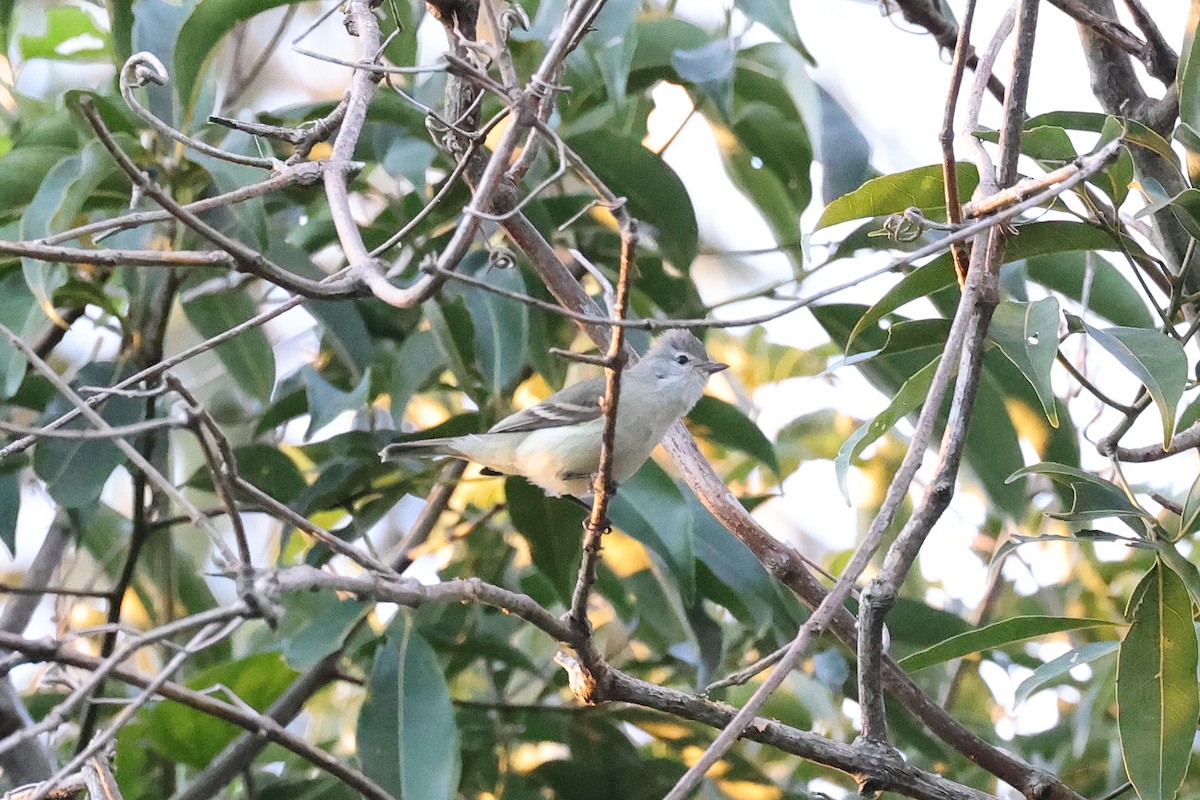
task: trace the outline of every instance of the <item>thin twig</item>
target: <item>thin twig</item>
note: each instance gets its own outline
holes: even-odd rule
[[[962,209],[957,178],[957,161],[954,148],[954,118],[966,63],[967,53],[970,46],[970,35],[975,9],[975,0],[969,0],[963,20],[959,28],[952,65],[952,71],[940,136],[943,158],[943,179],[948,223],[952,226],[960,225],[962,218]],[[950,248],[960,286],[965,282],[969,256],[964,244],[958,242]]]
[[[207,533],[223,559],[228,563],[235,563],[234,555],[213,525],[177,487],[157,470],[136,448],[118,437],[112,441],[122,453],[152,482],[177,503],[190,516],[191,522]],[[36,371],[44,376],[62,396],[66,399],[98,429],[108,431],[111,426],[82,398],[12,330],[0,322],[0,334],[16,349],[21,353]]]
[[[593,502],[589,516],[584,525],[583,556],[571,602],[569,618],[581,640],[591,635],[587,615],[588,596],[595,579],[602,538],[609,529],[608,510],[609,501],[616,488],[613,481],[614,448],[622,375],[625,364],[623,327],[613,326],[607,353],[605,388],[600,407],[604,417],[598,468],[592,483]],[[638,237],[637,222],[627,217],[622,226],[619,274],[612,316],[615,321],[623,319],[628,308]],[[625,413],[637,413],[634,409]]]

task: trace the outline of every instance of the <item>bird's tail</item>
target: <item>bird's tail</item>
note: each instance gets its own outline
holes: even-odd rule
[[[461,454],[454,444],[454,437],[448,437],[392,443],[384,447],[380,454],[383,461],[394,461],[403,456],[430,457],[445,456],[463,458]]]

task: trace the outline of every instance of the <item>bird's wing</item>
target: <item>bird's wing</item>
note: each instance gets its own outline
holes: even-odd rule
[[[517,432],[526,432],[540,429],[581,424],[601,417],[599,398],[604,393],[604,379],[599,377],[573,384],[552,395],[540,403],[503,419],[490,429],[488,433]]]

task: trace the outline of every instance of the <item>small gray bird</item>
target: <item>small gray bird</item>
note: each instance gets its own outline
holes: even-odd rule
[[[589,494],[599,463],[599,453],[604,422],[599,405],[605,386],[602,376],[568,386],[536,405],[505,418],[485,433],[390,444],[380,453],[385,462],[407,455],[452,457],[477,462],[493,473],[523,476],[552,496]],[[623,372],[617,411],[614,448],[613,478],[620,483],[637,472],[672,424],[692,409],[702,396],[707,378],[728,366],[710,359],[702,343],[687,330],[672,330],[659,337],[642,359]]]

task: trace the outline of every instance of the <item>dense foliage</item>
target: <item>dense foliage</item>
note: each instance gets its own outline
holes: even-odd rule
[[[1014,788],[1031,800],[1134,791],[1144,800],[1196,795],[1200,779],[1189,770],[1199,707],[1194,609],[1200,597],[1191,544],[1200,524],[1200,404],[1195,397],[1200,201],[1200,70],[1193,33],[1160,28],[1138,1],[1054,0],[1039,12],[1076,17],[1097,98],[1029,118],[1024,87],[1055,77],[1030,61],[1040,3],[1020,0],[1010,43],[975,30],[933,1],[893,0],[883,7],[932,35],[947,54],[953,128],[944,162],[881,176],[852,115],[812,80],[814,65],[786,0],[737,0],[717,25],[697,24],[691,4],[592,0],[291,3],[281,0],[0,3],[0,27],[10,68],[0,99],[0,542],[12,558],[0,628],[0,769],[12,786],[50,779],[94,793],[114,779],[123,797],[664,798],[770,673],[782,680],[733,749],[714,751],[700,797],[777,798],[887,790],[918,798],[989,797]],[[380,463],[379,449],[400,437],[478,431],[580,376],[554,348],[604,352],[623,290],[629,292],[627,340],[639,353],[666,322],[692,320],[713,356],[732,365],[686,420],[703,456],[683,432],[593,514],[592,534],[611,524],[598,561],[582,546],[588,511],[524,483],[441,462]],[[756,254],[716,251],[696,214],[737,197],[787,265],[782,282],[757,271]],[[851,501],[860,527],[830,552],[800,533]],[[712,134],[721,163],[666,157],[686,123]],[[985,585],[966,599],[914,565],[976,573]],[[804,352],[777,342],[800,317],[819,326],[826,340]],[[732,184],[724,200],[696,196],[687,179],[721,167]],[[860,396],[819,406],[800,397],[819,385]],[[787,502],[811,480],[827,483],[814,509]],[[857,419],[863,379],[877,392],[876,414]],[[964,535],[921,550],[937,522]],[[759,426],[759,403],[786,424]]]

